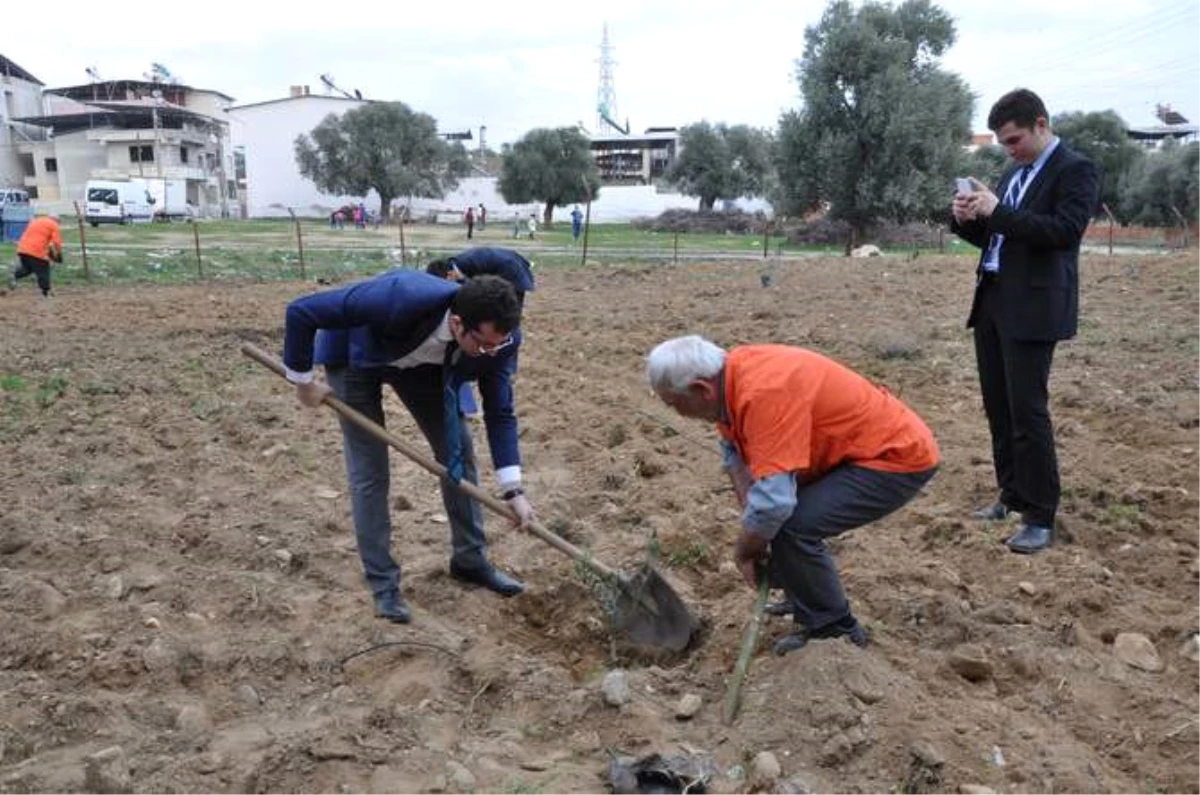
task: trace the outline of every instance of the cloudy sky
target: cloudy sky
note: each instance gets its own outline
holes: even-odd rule
[[[372,99],[399,100],[436,118],[442,131],[486,127],[488,144],[494,149],[533,128],[579,123],[595,131],[600,47],[604,22],[613,48],[617,117],[637,131],[650,126],[679,126],[701,120],[774,128],[781,112],[800,105],[794,63],[803,53],[805,28],[820,21],[824,0],[606,0],[600,4],[522,0],[514,2],[402,0],[377,6],[372,2],[266,4],[212,0],[163,13],[158,6],[115,7],[70,0],[58,4],[42,35],[17,37],[0,35],[0,52],[53,88],[88,83],[87,67],[94,67],[104,79],[141,78],[156,60],[190,86],[218,90],[245,104],[286,96],[289,85],[308,84],[315,94],[324,91],[319,75],[330,74],[338,86]],[[1200,122],[1200,4],[1193,0],[1124,0],[1116,4],[1084,0],[942,0],[938,4],[956,19],[958,39],[942,64],[963,77],[976,96],[975,130],[983,132],[988,108],[998,95],[1022,85],[1040,93],[1052,112],[1115,110],[1131,125],[1153,124],[1155,104],[1170,104],[1192,122]]]

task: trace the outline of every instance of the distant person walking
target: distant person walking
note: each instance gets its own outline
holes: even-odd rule
[[[473,238],[473,234],[475,223],[475,217],[474,208],[469,205],[464,215],[464,221],[467,231],[467,239],[469,240]]]
[[[537,214],[532,211],[527,222],[528,236],[530,240],[535,239],[538,226],[536,215]]]
[[[514,213],[513,222],[513,232],[512,236],[515,240],[520,237],[522,225],[519,213]]]
[[[577,242],[581,234],[582,230],[583,214],[580,210],[577,204],[570,213],[571,221],[571,229],[573,242]]]
[[[483,203],[479,203],[478,222],[478,227],[480,231],[483,231],[486,225],[487,210]]]
[[[51,288],[50,262],[61,263],[63,255],[63,244],[57,214],[53,213],[39,216],[31,220],[19,240],[17,245],[18,265],[14,268],[9,281],[9,289],[16,289],[17,280],[31,274],[35,275],[39,289],[44,297],[49,297]]]

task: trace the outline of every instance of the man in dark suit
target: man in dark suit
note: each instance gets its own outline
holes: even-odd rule
[[[1002,520],[1012,511],[1021,512],[1022,522],[1005,543],[1013,553],[1036,553],[1052,544],[1060,487],[1052,424],[1048,408],[1048,382],[1055,344],[1076,335],[1078,314],[1078,259],[1080,242],[1098,201],[1099,181],[1094,163],[1065,145],[1051,132],[1047,110],[1037,94],[1020,88],[1001,97],[990,110],[988,125],[1015,164],[1002,176],[995,193],[973,178],[970,192],[957,192],[952,205],[952,231],[981,249],[974,299],[967,324],[973,331],[982,396],[991,434],[994,466],[1000,492],[996,502],[975,512],[976,519]]]
[[[519,303],[523,306],[525,294],[536,289],[531,263],[519,253],[510,249],[493,247],[475,247],[463,251],[456,255],[431,261],[426,268],[426,272],[456,281],[488,274],[498,276],[510,282],[516,291]]]
[[[296,384],[298,399],[306,406],[317,406],[331,390],[344,402],[383,426],[382,387],[388,384],[405,405],[430,444],[437,460],[448,468],[448,480],[478,482],[470,435],[458,412],[457,389],[464,380],[477,380],[483,400],[484,418],[497,481],[506,501],[525,525],[535,517],[523,490],[511,380],[520,343],[520,307],[511,284],[499,277],[485,276],[460,284],[423,273],[395,269],[354,285],[298,298],[287,307],[284,358],[288,379]],[[391,529],[388,495],[390,481],[387,445],[343,418],[342,429],[357,543],[367,582],[374,596],[376,615],[397,623],[408,623],[411,614],[400,592],[401,569],[390,553]],[[450,575],[510,597],[523,591],[523,585],[488,562],[481,510],[474,500],[444,480],[441,493],[451,529]],[[324,364],[329,386],[313,380],[313,364]]]
[[[499,276],[509,282],[515,289],[519,306],[523,309],[526,293],[534,290],[535,286],[531,263],[519,253],[510,249],[489,247],[474,247],[451,257],[432,260],[426,267],[426,273],[460,282],[465,279],[485,275]],[[478,408],[470,383],[464,383],[460,389],[460,405],[464,414],[474,419],[478,417]]]

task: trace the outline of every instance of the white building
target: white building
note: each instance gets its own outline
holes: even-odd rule
[[[15,121],[21,118],[40,114],[42,107],[42,82],[10,60],[0,54],[0,187],[20,187],[28,190],[35,199],[37,182],[34,176],[36,166],[31,155],[19,152],[19,145],[26,142],[47,140],[45,129]]]
[[[366,103],[362,100],[311,94],[307,86],[293,86],[287,98],[230,107],[228,111],[235,147],[244,154],[245,172],[243,207],[245,217],[288,217],[288,207],[299,216],[326,216],[340,206],[361,201],[373,212],[379,212],[379,196],[373,191],[367,196],[333,196],[320,192],[312,181],[302,176],[296,163],[294,142],[299,135],[308,134],[330,114],[341,115]]]

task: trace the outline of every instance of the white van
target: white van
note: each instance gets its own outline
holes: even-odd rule
[[[154,200],[147,189],[145,181],[137,178],[126,180],[89,180],[86,185],[86,220],[94,226],[104,223],[112,223],[121,224],[152,221],[154,212]]]

